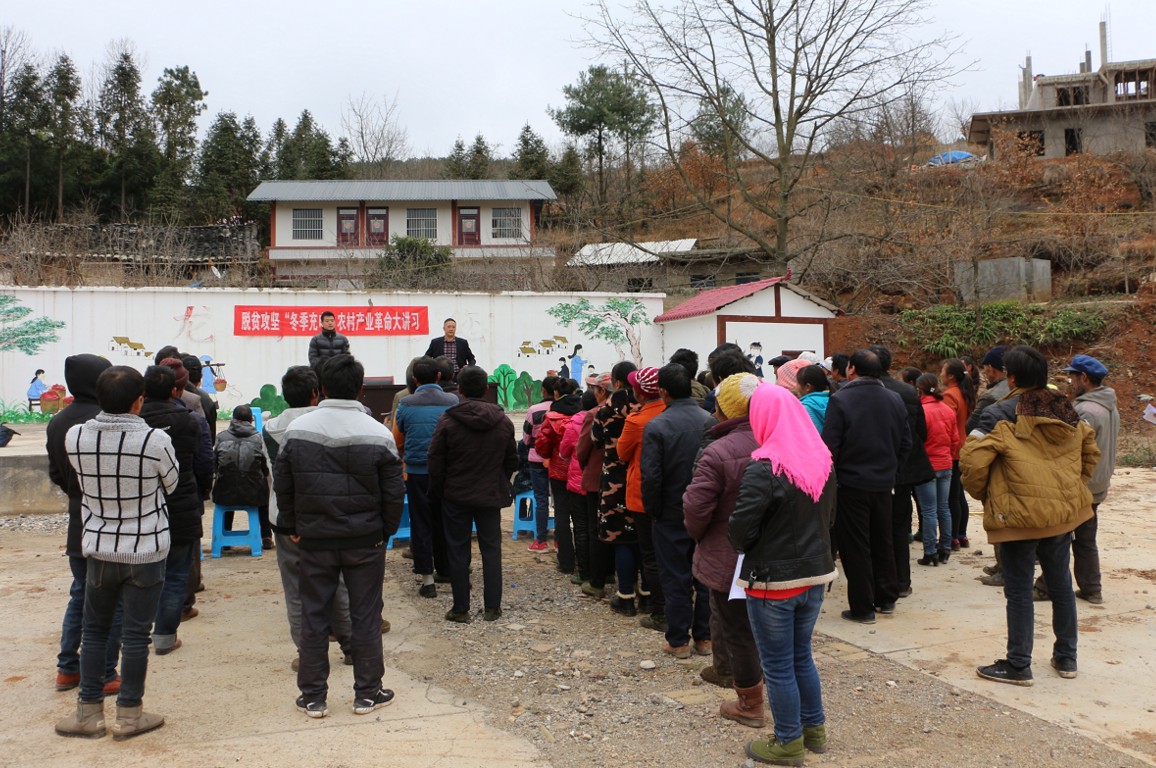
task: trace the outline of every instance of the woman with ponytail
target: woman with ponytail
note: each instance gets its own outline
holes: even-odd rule
[[[802,765],[806,751],[826,751],[825,717],[818,672],[812,659],[812,634],[824,597],[824,586],[837,578],[830,546],[830,528],[834,518],[836,483],[831,454],[815,428],[804,406],[785,388],[764,382],[753,391],[749,414],[753,436],[759,445],[744,470],[737,502],[729,524],[730,544],[745,557],[737,572],[739,585],[745,589],[748,615],[759,654],[774,722],[773,737],[749,742],[746,754],[757,762]]]
[[[960,444],[955,413],[945,404],[938,378],[932,373],[920,375],[916,382],[927,424],[927,435],[924,445],[935,474],[934,480],[915,486],[915,493],[920,511],[922,537],[924,556],[916,561],[919,565],[932,566],[947,562],[950,554],[953,528],[951,509],[949,504],[953,462],[952,456],[959,454]]]
[[[959,461],[960,449],[966,437],[966,422],[976,405],[976,392],[971,379],[967,374],[965,363],[960,359],[954,358],[944,361],[940,377],[943,387],[944,402],[951,408],[955,415],[959,436],[959,445],[952,451],[953,469],[950,491],[950,505],[953,523],[953,537],[951,550],[970,547],[967,536],[968,506],[960,479]]]

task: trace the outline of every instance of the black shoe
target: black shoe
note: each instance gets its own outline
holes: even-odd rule
[[[296,707],[301,711],[311,718],[324,718],[328,712],[325,699],[320,699],[308,702],[303,694],[296,699]]]
[[[1051,665],[1057,672],[1061,678],[1068,679],[1073,679],[1077,677],[1077,667],[1076,660],[1071,658],[1061,658],[1053,657],[1051,660]]]
[[[938,560],[940,564],[945,564],[949,561],[950,555],[950,550],[939,549],[938,552]]]
[[[850,610],[845,610],[841,612],[841,617],[846,620],[863,624],[872,624],[876,623],[876,617],[874,611],[862,615],[856,614]]]
[[[665,633],[669,629],[665,615],[653,615],[643,616],[639,621],[639,626],[661,632]]]
[[[653,601],[651,595],[642,595],[640,594],[637,601],[637,610],[639,613],[646,614],[651,613],[653,608]]]
[[[424,598],[437,598],[437,590],[436,585],[431,583],[432,584],[424,584],[419,588],[418,595]]]
[[[451,580],[450,576],[441,574],[434,574],[434,580],[435,584],[450,584]],[[472,568],[471,571],[472,574]]]
[[[1031,686],[1033,682],[1030,666],[1022,669],[1018,669],[1010,664],[1006,659],[1000,659],[991,665],[977,668],[977,673],[981,678],[1021,686]]]
[[[454,612],[452,609],[445,614],[445,620],[457,623],[470,623],[471,619],[470,615],[467,613],[460,613]]]
[[[635,602],[633,598],[624,598],[620,597],[616,594],[611,598],[609,602],[611,610],[621,615],[628,617],[633,617],[637,615],[637,611],[635,606]]]
[[[500,608],[490,608],[484,610],[483,616],[483,620],[489,622],[495,621],[502,616],[502,612]]]
[[[367,714],[381,707],[389,705],[394,700],[394,693],[392,690],[381,688],[371,697],[360,697],[355,699],[353,705],[353,712],[356,714]]]
[[[937,567],[939,563],[938,554],[927,554],[920,558],[916,561],[918,565]]]
[[[898,598],[904,598],[908,597],[913,593],[913,589],[909,586],[898,593]]]
[[[889,602],[875,606],[878,612],[884,615],[891,615],[895,613],[895,602]]]
[[[993,576],[1002,571],[998,565],[987,565],[982,568],[983,573],[990,576]]]

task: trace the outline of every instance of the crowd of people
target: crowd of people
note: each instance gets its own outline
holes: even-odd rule
[[[48,424],[52,479],[70,496],[68,553],[74,581],[62,629],[56,688],[80,688],[76,710],[55,727],[62,736],[104,736],[103,698],[118,696],[113,738],[126,738],[158,728],[164,719],[141,709],[149,643],[160,656],[180,649],[179,624],[195,616],[204,502],[260,509],[264,545],[275,550],[284,591],[302,712],[313,718],[328,714],[329,636],[333,634],[354,674],[353,712],[364,715],[394,700],[383,684],[382,620],[385,547],[408,507],[412,537],[408,554],[424,599],[448,582],[454,596],[446,621],[472,622],[471,561],[475,534],[482,568],[482,620],[502,617],[501,515],[518,488],[532,493],[536,535],[528,548],[613,612],[662,633],[661,651],[674,658],[711,657],[702,679],[736,691],[719,714],[746,727],[764,728],[769,703],[774,733],[746,744],[747,756],[759,762],[794,766],[828,747],[820,680],[810,652],[813,629],[839,560],[847,585],[846,621],[871,624],[912,593],[911,541],[921,545],[917,566],[947,567],[953,552],[970,547],[966,492],[983,503],[987,539],[997,544],[997,563],[985,569],[985,583],[1003,586],[1007,600],[1008,656],[977,670],[987,680],[1031,685],[1033,601],[1051,600],[1056,638],[1050,662],[1062,678],[1076,676],[1076,599],[1102,602],[1095,518],[1110,483],[1119,419],[1104,365],[1081,354],[1067,365],[1068,395],[1049,383],[1047,359],[1031,347],[993,348],[979,360],[950,359],[932,373],[908,367],[891,377],[891,352],[880,345],[822,359],[812,353],[769,360],[775,376],[759,377],[753,358],[731,343],[712,350],[701,373],[697,353],[680,348],[661,368],[622,363],[581,380],[548,374],[517,438],[511,418],[486,397],[487,377],[453,323],[407,368],[406,387],[382,424],[359,403],[365,373],[345,339],[323,323],[306,366],[292,366],[281,381],[288,409],[257,427],[247,405],[235,409],[228,429],[215,435],[215,404],[199,389],[200,363],[167,347],[143,373],[88,354],[68,357],[64,374],[76,400]],[[1077,592],[1067,568],[1074,550]],[[1033,583],[1037,558],[1044,574]]]

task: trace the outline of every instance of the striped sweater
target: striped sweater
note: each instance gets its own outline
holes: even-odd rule
[[[138,416],[130,414],[109,414],[102,411],[96,417],[69,429],[65,438],[65,447],[81,491],[82,549],[84,556],[112,562],[135,564],[157,562],[166,558],[170,548],[169,518],[164,493],[172,493],[178,484],[179,470],[170,439],[163,431],[151,428]]]

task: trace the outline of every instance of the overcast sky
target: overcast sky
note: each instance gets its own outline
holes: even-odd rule
[[[292,125],[306,107],[332,136],[341,135],[341,112],[350,95],[396,96],[413,155],[446,155],[459,134],[468,142],[479,132],[508,155],[523,124],[528,122],[554,146],[563,139],[545,110],[563,105],[562,88],[596,60],[577,15],[589,13],[592,3],[575,0],[349,0],[335,5],[297,0],[203,0],[193,3],[67,0],[46,4],[12,1],[0,15],[0,26],[24,31],[34,51],[49,58],[62,51],[70,55],[86,80],[106,56],[110,41],[131,39],[144,66],[143,89],[150,94],[163,68],[189,65],[209,94],[204,126],[221,110],[253,115],[264,133],[278,116]],[[1018,72],[1026,54],[1032,53],[1035,72],[1052,75],[1075,71],[1087,44],[1098,67],[1098,21],[1109,12],[1112,61],[1156,58],[1152,0],[1117,0],[1106,7],[1076,0],[971,0],[967,2],[929,1],[930,33],[955,35],[964,49],[959,63],[978,62],[943,92],[943,100],[973,103],[981,110],[1015,107]]]

